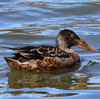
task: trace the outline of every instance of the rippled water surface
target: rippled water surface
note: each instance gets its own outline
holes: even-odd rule
[[[65,69],[53,71],[42,73],[36,73],[28,71],[15,70],[11,70],[3,58],[5,56],[10,56],[10,55],[13,51],[6,49],[1,48],[3,46],[17,47],[21,46],[34,45],[39,45],[43,44],[56,46],[55,45],[55,41],[57,33],[58,35],[59,30],[67,28],[72,30],[76,32],[79,36],[97,49],[100,50],[100,0],[0,0],[0,95],[0,99],[16,99],[16,98],[20,99],[24,98],[25,99],[48,98],[53,99],[51,98],[62,99],[100,99],[100,53],[93,53],[74,47],[72,48],[76,51],[77,51],[81,58],[81,62],[70,69]]]

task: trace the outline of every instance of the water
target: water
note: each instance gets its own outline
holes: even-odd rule
[[[15,70],[11,70],[3,58],[5,56],[10,56],[10,55],[13,51],[6,49],[1,48],[3,46],[17,47],[21,46],[34,45],[39,45],[43,44],[50,45],[54,46],[55,44],[56,35],[58,34],[59,30],[67,28],[72,30],[76,32],[80,37],[93,46],[97,49],[99,50],[100,48],[100,13],[100,0],[59,0],[6,0],[0,0],[0,54],[0,99],[16,99],[16,98],[20,99],[24,98],[25,99],[47,98],[54,99],[89,99],[100,99],[100,53],[93,53],[74,47],[72,48],[77,51],[81,58],[81,62],[70,69],[64,69],[46,72],[47,73],[36,73],[28,71]]]

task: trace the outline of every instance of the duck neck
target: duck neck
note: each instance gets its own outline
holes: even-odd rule
[[[62,50],[67,53],[71,54],[72,53],[76,53],[73,49],[61,46],[60,47],[56,47]]]
[[[68,53],[72,53],[75,52],[75,51],[71,49],[69,45],[67,44],[66,40],[63,39],[65,38],[61,37],[63,36],[57,35],[56,43],[56,47]]]
[[[75,62],[80,61],[80,57],[78,56],[77,52],[76,52],[72,49],[71,49],[70,45],[68,45],[66,41],[63,39],[65,38],[63,38],[59,35],[58,34],[56,41],[56,47],[60,49],[69,54],[70,58],[71,56]],[[60,36],[60,37],[59,38],[59,36]]]

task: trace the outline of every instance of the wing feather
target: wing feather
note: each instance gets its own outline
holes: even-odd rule
[[[21,47],[16,48],[4,47],[6,48],[14,50],[19,52],[19,54],[26,58],[33,59],[40,59],[46,57],[68,57],[69,56],[68,53],[66,53],[60,49],[59,49],[55,47],[43,45],[39,46],[36,47],[34,46],[29,46],[23,47],[19,48]]]

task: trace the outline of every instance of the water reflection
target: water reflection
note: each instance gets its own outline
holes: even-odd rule
[[[45,96],[42,97],[60,97],[69,96],[78,95],[78,93],[63,93],[61,94],[48,94]]]
[[[65,92],[55,93],[54,89],[50,89],[54,92],[52,93],[45,89],[48,88],[53,88],[61,90],[77,90],[81,89],[79,90],[87,89],[88,91],[89,87],[91,89],[96,89],[94,88],[95,87],[91,88],[88,86],[96,84],[94,83],[89,82],[89,79],[94,76],[91,74],[78,73],[80,72],[81,64],[79,64],[81,63],[77,64],[72,68],[62,69],[53,71],[38,73],[29,71],[17,70],[12,70],[5,76],[8,77],[8,81],[9,89],[3,92],[0,92],[1,95],[5,95],[9,93],[14,96],[25,94],[28,95],[26,94],[40,95],[40,97],[61,97],[68,96],[77,95],[80,93],[74,92],[67,92],[69,93]],[[89,61],[84,68],[90,66],[92,66],[98,63],[95,62]],[[40,90],[35,90],[35,88],[40,88]],[[44,91],[43,89],[44,87]]]
[[[7,74],[7,75],[9,79],[8,78],[8,83],[10,88],[23,88],[27,87],[29,88],[44,87],[51,87],[64,89],[68,89],[68,84],[69,86],[72,82],[72,77],[68,76],[64,77],[66,76],[59,78],[52,78],[60,74],[61,75],[67,72],[68,70],[68,72],[70,71],[74,71],[76,68],[77,67],[77,68],[81,65],[77,66],[75,66],[75,68],[73,68],[69,70],[64,69],[62,70],[51,71],[46,73],[37,73],[26,71],[10,70],[12,71]]]
[[[80,68],[80,64],[77,64],[76,66],[72,68],[59,70],[46,72],[44,73],[37,73],[28,71],[14,70],[10,70],[12,71],[8,73],[7,76],[9,78],[8,80],[8,84],[10,88],[17,88],[15,89],[24,88],[30,88],[45,87],[50,87],[60,89],[87,89],[87,84],[88,86],[87,80],[88,82],[89,77],[91,77],[91,75],[86,75],[78,73],[70,73],[73,72],[79,69]],[[91,62],[91,66],[93,64],[97,64],[95,62]],[[89,64],[90,66],[90,63]]]

